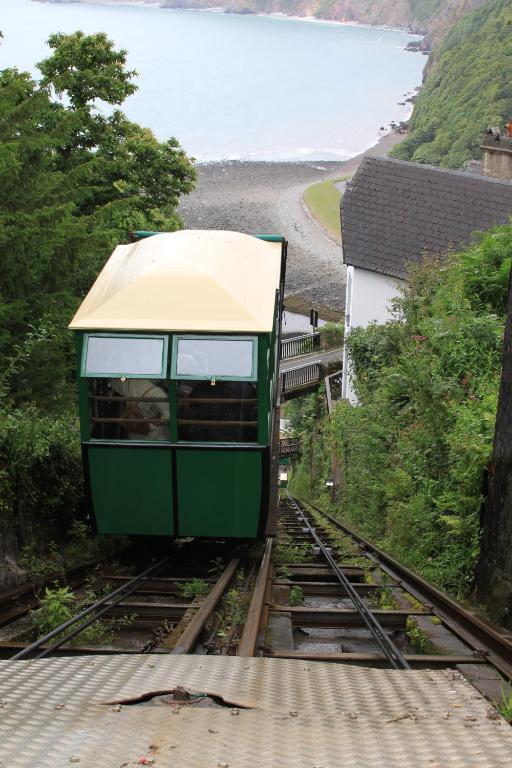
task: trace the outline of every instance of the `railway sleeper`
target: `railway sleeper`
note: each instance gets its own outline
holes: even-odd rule
[[[289,575],[290,580],[297,579],[306,579],[310,581],[319,581],[323,582],[332,581],[332,583],[339,583],[328,565],[316,564],[285,564],[278,566],[278,570],[285,570]],[[362,582],[365,572],[363,568],[349,566],[351,567],[342,567],[342,571],[350,581]]]
[[[106,614],[107,618],[114,616],[130,616],[159,619],[166,619],[168,618],[178,620],[182,617],[186,610],[190,608],[192,604],[130,601],[123,602],[109,608]]]
[[[275,615],[282,613],[290,615],[293,627],[318,628],[366,628],[366,624],[358,611],[346,609],[316,609],[273,605],[270,609],[270,614]],[[412,615],[426,615],[423,611],[382,610],[376,609],[371,611],[382,627],[388,629],[405,631],[408,617]]]
[[[298,580],[274,580],[274,587],[299,587],[305,597],[322,597],[326,596],[339,598],[347,595],[347,592],[343,586],[335,580],[322,582],[318,581]],[[377,597],[384,587],[378,584],[369,584],[362,582],[354,582],[352,585],[359,595],[366,597]]]

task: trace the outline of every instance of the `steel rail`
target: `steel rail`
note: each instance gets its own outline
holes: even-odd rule
[[[197,612],[180,637],[177,643],[171,650],[171,654],[187,654],[191,652],[199,637],[202,630],[212,614],[227,588],[240,562],[242,553],[238,552],[231,560],[200,607],[198,608]]]
[[[496,625],[467,610],[452,598],[411,570],[402,565],[391,556],[327,513],[308,502],[307,505],[314,509],[328,520],[335,527],[354,539],[369,558],[373,560],[380,568],[395,580],[407,592],[424,604],[428,605],[449,630],[467,645],[473,649],[474,653],[486,658],[507,679],[512,678],[512,637],[506,634]]]
[[[238,656],[247,657],[252,657],[256,655],[258,638],[264,605],[265,593],[269,577],[272,557],[273,541],[273,537],[268,537],[266,541],[265,549],[245,623],[237,654]]]
[[[345,589],[364,622],[373,636],[377,644],[394,669],[410,670],[410,666],[401,652],[389,637],[368,607],[353,587],[350,582],[310,523],[300,506],[288,493],[288,497],[300,518],[308,529],[311,535],[339,581]]]
[[[74,630],[58,640],[50,647],[44,650],[35,657],[37,659],[45,658],[55,651],[80,634],[86,629],[114,608],[139,589],[140,584],[145,582],[151,578],[153,574],[159,570],[165,563],[162,561],[155,566],[156,570],[152,574],[145,576],[134,584],[126,591],[121,594],[114,600],[109,602],[102,608],[85,622],[76,626]],[[156,609],[156,603],[149,603],[148,605]],[[127,607],[128,610],[134,606],[130,603]],[[99,607],[97,602],[95,607]]]
[[[168,563],[172,556],[168,555],[164,558],[113,591],[86,608],[78,614],[62,624],[15,655],[11,660],[21,660],[39,649],[49,641],[106,604],[108,605],[74,630],[49,648],[45,650],[35,658],[43,658],[80,633],[98,619],[98,618],[131,594],[136,591],[140,584],[152,576]],[[112,602],[114,596],[120,597]]]

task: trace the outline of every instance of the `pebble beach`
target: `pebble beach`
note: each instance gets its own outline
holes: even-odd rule
[[[187,227],[225,229],[255,234],[263,233],[280,234],[286,237],[289,243],[286,283],[287,287],[286,307],[293,312],[307,313],[311,306],[318,308],[323,319],[340,320],[344,309],[345,275],[341,242],[335,239],[310,215],[303,202],[305,188],[317,182],[353,175],[365,155],[384,155],[405,136],[391,132],[382,137],[378,143],[366,152],[343,162],[257,162],[229,161],[198,164],[198,178],[196,190],[182,201],[180,212]]]

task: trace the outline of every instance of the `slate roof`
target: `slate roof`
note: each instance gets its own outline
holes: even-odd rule
[[[497,224],[507,224],[512,213],[512,182],[387,158],[365,157],[343,195],[341,211],[344,260],[346,264],[387,275],[402,278],[406,277],[406,263],[422,261],[425,254],[440,254],[470,241],[472,232],[486,230]]]

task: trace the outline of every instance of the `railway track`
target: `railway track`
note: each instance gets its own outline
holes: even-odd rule
[[[95,570],[87,576],[87,569],[83,567],[74,582],[76,599],[88,598],[79,611],[56,628],[38,637],[34,637],[34,627],[26,622],[17,623],[18,613],[13,616],[12,628],[9,634],[9,616],[5,613],[4,630],[8,637],[0,643],[0,657],[16,660],[26,658],[44,658],[51,655],[166,653],[185,654],[195,652],[228,654],[237,641],[239,626],[245,618],[244,603],[258,564],[248,546],[219,542],[186,541],[172,544],[169,552],[144,568],[138,567],[135,577],[104,570],[99,573]],[[109,642],[101,641],[101,631],[90,643],[88,629],[102,625],[110,636]],[[35,592],[28,601],[18,606],[17,610],[24,614],[39,607]]]
[[[510,635],[467,610],[333,518],[314,507],[289,498],[281,499],[278,540],[269,538],[259,549],[245,544],[191,541],[175,545],[171,552],[133,576],[104,572],[98,578],[100,585],[98,598],[53,632],[36,639],[26,631],[0,644],[2,658],[43,658],[51,654],[132,654],[143,653],[239,655],[335,662],[406,670],[412,668],[455,668],[473,671],[495,669],[507,680],[512,676],[512,643]],[[110,644],[92,645],[79,639],[96,621],[111,621],[129,616],[129,621],[115,630]],[[496,690],[496,678],[487,687]]]
[[[317,508],[289,498],[280,500],[280,532],[272,554],[262,564],[239,650],[240,655],[336,662],[389,668],[456,668],[470,674],[477,687],[492,698],[499,689],[499,678],[494,669],[507,681],[512,677],[512,639],[509,634],[465,609],[449,597],[348,528]],[[285,562],[287,554],[293,554],[293,561]]]

